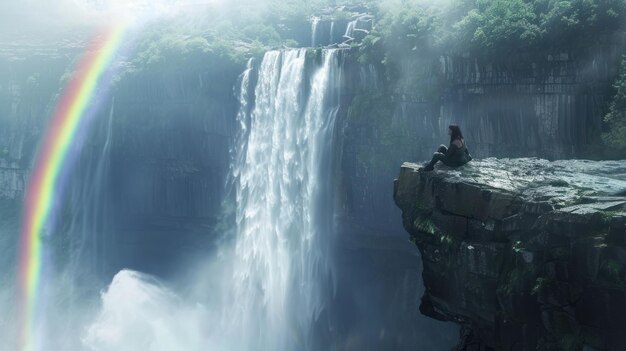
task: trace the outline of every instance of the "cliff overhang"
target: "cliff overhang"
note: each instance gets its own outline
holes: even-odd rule
[[[576,160],[549,161],[538,159],[492,159],[474,161],[458,169],[443,167],[431,172],[418,172],[418,164],[404,163],[394,186],[394,200],[402,212],[403,225],[421,252],[425,290],[420,308],[423,314],[440,320],[456,322],[462,326],[459,348],[464,350],[469,344],[479,345],[480,349],[513,350],[591,349],[618,350],[626,344],[626,221],[626,161],[599,162]]]

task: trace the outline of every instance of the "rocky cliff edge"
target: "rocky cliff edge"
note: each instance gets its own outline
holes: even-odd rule
[[[404,227],[421,252],[425,290],[420,309],[423,314],[440,320],[456,322],[462,326],[458,350],[622,350],[626,342],[626,161],[610,161],[602,162],[567,160],[551,162],[539,159],[484,159],[457,169],[442,167],[427,173],[418,172],[418,164],[404,163],[394,187],[394,200],[401,209]]]

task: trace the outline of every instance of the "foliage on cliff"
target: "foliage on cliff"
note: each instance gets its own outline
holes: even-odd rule
[[[344,0],[289,0],[285,1],[271,0],[258,2],[252,1],[243,1],[231,4],[215,12],[210,9],[180,17],[175,17],[155,23],[144,30],[137,42],[132,66],[137,70],[156,68],[169,68],[183,65],[195,67],[201,64],[230,62],[242,66],[250,57],[260,57],[266,51],[272,48],[306,46],[310,37],[310,16],[325,11],[339,5],[354,5],[364,1]],[[341,11],[337,10],[331,16],[341,16]],[[375,1],[368,0],[363,3]]]
[[[614,86],[616,93],[609,107],[609,111],[605,117],[606,126],[608,130],[603,136],[604,142],[611,148],[616,150],[623,157],[626,153],[626,57],[622,62],[619,76],[615,81]]]
[[[458,29],[471,36],[470,41],[481,49],[501,49],[522,48],[531,46],[546,47],[544,46],[564,45],[571,47],[575,45],[586,45],[600,34],[618,29],[626,19],[626,0],[568,0],[564,1],[548,0],[536,0],[532,1],[516,0],[478,0],[475,7],[458,23]]]
[[[368,45],[384,43],[388,57],[401,51],[452,53],[471,53],[491,56],[495,58],[502,57],[504,53],[516,50],[539,50],[546,48],[564,47],[585,49],[602,35],[626,28],[626,0],[455,0],[434,4],[416,0],[407,0],[396,6],[380,7],[379,21],[362,48],[362,54],[368,54]]]
[[[532,4],[521,0],[496,0],[492,1],[478,0],[476,7],[469,11],[463,19],[457,23],[456,29],[459,31],[458,36],[463,39],[467,38],[472,43],[481,48],[490,49],[499,48],[510,45],[515,46],[526,46],[536,40],[539,36],[539,27],[536,23],[537,16],[534,13]]]
[[[142,50],[136,57],[136,66],[145,69],[149,68],[168,69],[173,69],[178,66],[183,66],[187,69],[204,64],[211,58],[227,57],[230,50],[222,50],[222,43],[210,42],[206,37],[200,36],[181,36],[169,34],[165,34],[156,38],[150,38],[141,43]]]
[[[252,21],[246,25],[238,26],[238,24],[227,20],[216,21],[210,25],[199,27],[187,27],[176,20],[165,25],[161,23],[146,30],[140,39],[137,46],[139,50],[135,57],[135,66],[141,68],[187,65],[195,66],[216,60],[227,60],[240,65],[244,64],[249,57],[258,56],[269,47],[281,45],[283,40],[273,27],[260,21]]]

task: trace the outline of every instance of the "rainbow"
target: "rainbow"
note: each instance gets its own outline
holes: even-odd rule
[[[77,65],[75,74],[63,92],[41,143],[32,172],[28,181],[24,205],[20,243],[18,279],[19,295],[19,349],[23,351],[38,350],[41,344],[38,340],[41,329],[38,319],[38,306],[41,293],[42,268],[44,264],[42,242],[46,226],[50,220],[56,198],[60,195],[58,190],[61,172],[68,164],[68,155],[86,118],[87,112],[96,93],[101,90],[99,85],[105,85],[102,79],[120,48],[127,26],[120,23],[107,30],[95,39]]]

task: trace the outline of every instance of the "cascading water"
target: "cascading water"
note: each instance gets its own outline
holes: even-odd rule
[[[197,351],[208,349],[226,350],[321,350],[315,334],[316,323],[332,296],[334,287],[331,254],[334,240],[332,182],[334,127],[339,104],[340,74],[340,50],[323,50],[321,57],[307,57],[307,49],[268,52],[256,70],[252,61],[241,77],[240,108],[237,118],[240,127],[239,134],[233,145],[232,181],[236,195],[236,228],[233,240],[223,242],[217,261],[193,270],[203,273],[192,278],[200,296],[198,305],[180,302],[195,300],[187,296],[182,299],[153,279],[136,272],[124,271],[119,273],[103,296],[102,310],[87,330],[83,340],[90,349],[125,351],[140,349],[165,351],[175,349]]]
[[[94,161],[96,165],[87,165],[86,169],[78,172],[78,176],[93,180],[93,182],[74,182],[81,187],[77,189],[72,189],[71,194],[72,198],[69,202],[72,206],[70,212],[72,216],[69,228],[67,231],[71,245],[70,265],[69,270],[76,278],[85,279],[85,275],[93,275],[102,276],[105,269],[103,260],[107,255],[107,247],[105,230],[108,201],[107,200],[106,184],[111,160],[111,146],[113,135],[113,119],[115,108],[115,102],[113,98],[106,122],[104,131],[102,149],[96,151],[96,157],[87,158]],[[84,273],[86,263],[89,267]]]
[[[217,204],[208,210],[199,204],[223,201],[221,191],[212,191],[224,182],[235,102],[228,94],[234,75],[214,76],[212,70],[177,70],[155,75],[150,65],[119,79],[109,111],[100,113],[79,154],[60,202],[60,215],[52,237],[44,245],[56,256],[45,263],[55,271],[47,277],[41,320],[44,349],[75,351],[269,350],[396,349],[398,344],[417,345],[420,337],[406,341],[413,331],[417,295],[409,287],[417,280],[414,256],[398,260],[391,269],[375,244],[346,237],[346,223],[342,222],[342,243],[336,243],[334,184],[339,171],[337,157],[353,157],[349,147],[345,153],[334,145],[343,67],[351,79],[344,103],[347,111],[352,94],[376,90],[379,80],[374,66],[342,65],[342,51],[322,48],[314,50],[299,49],[268,52],[259,64],[251,63],[241,77],[237,120],[241,128],[232,149],[231,183],[236,199],[231,227],[223,231]],[[362,39],[364,23],[344,20],[331,21],[312,18],[312,46],[347,47],[341,35]],[[13,282],[6,273],[0,281],[0,322],[0,350],[17,350]],[[0,217],[0,247],[8,258],[17,246],[6,239],[20,228]],[[0,266],[12,266],[14,259],[1,257]],[[392,279],[398,270],[404,279],[400,285]],[[125,267],[158,274],[158,278],[130,270]],[[352,199],[342,199],[342,206],[351,206]],[[184,156],[195,152],[199,160]],[[189,196],[201,189],[202,196]],[[32,139],[33,130],[23,132]],[[355,187],[366,183],[357,179]],[[374,274],[392,278],[382,280]],[[17,209],[11,217],[20,217]]]
[[[234,346],[241,349],[282,350],[311,349],[311,331],[332,291],[332,273],[330,255],[333,238],[333,200],[331,195],[333,135],[339,103],[338,95],[340,82],[339,50],[326,50],[322,52],[321,63],[308,75],[313,58],[307,59],[306,49],[271,51],[266,54],[258,70],[258,81],[254,93],[254,107],[248,116],[245,110],[250,102],[248,98],[242,96],[242,110],[239,114],[245,146],[240,146],[237,152],[234,173],[236,177],[236,217],[237,233],[233,266],[232,302],[228,303],[224,321],[241,342]],[[247,95],[250,69],[242,77],[242,93]]]
[[[232,180],[236,195],[235,228],[232,240],[223,240],[216,254],[184,270],[191,277],[175,289],[170,289],[156,279],[138,272],[123,270],[116,275],[98,305],[96,292],[101,286],[83,278],[106,269],[103,259],[113,260],[114,242],[104,242],[110,231],[104,222],[108,220],[107,176],[110,172],[113,137],[114,104],[102,122],[102,130],[94,144],[86,148],[88,155],[73,176],[91,181],[75,182],[67,190],[70,216],[57,251],[67,260],[48,296],[46,342],[51,348],[69,350],[130,351],[139,349],[152,351],[179,350],[323,350],[328,338],[319,338],[320,333],[329,333],[327,308],[336,287],[333,273],[334,225],[333,196],[335,121],[338,111],[341,80],[341,50],[323,50],[312,55],[305,49],[267,52],[257,69],[251,63],[241,78],[239,121],[241,128],[233,149]],[[0,292],[0,311],[11,313],[10,296],[3,288]],[[0,349],[15,349],[12,336],[0,341]],[[0,331],[2,336],[12,334],[8,328]]]
[[[348,23],[345,34],[344,35],[344,39],[351,40],[355,39],[354,38],[354,31],[358,22],[358,20],[353,20]]]
[[[320,18],[316,17],[312,17],[314,18],[311,18],[311,28],[312,32],[311,37],[311,45],[312,47],[316,47],[318,45],[317,41],[318,31],[318,26],[320,22]]]

